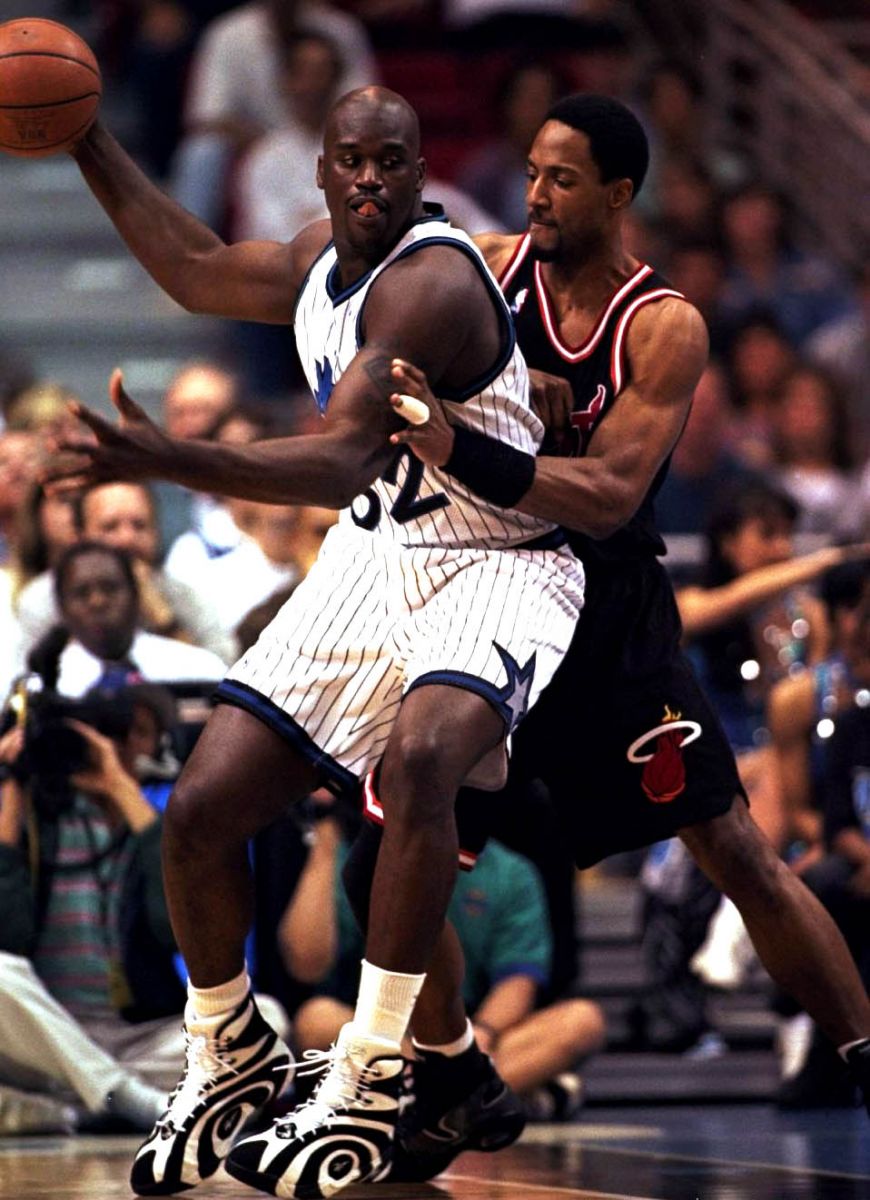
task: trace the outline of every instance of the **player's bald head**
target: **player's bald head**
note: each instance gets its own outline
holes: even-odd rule
[[[389,89],[378,86],[370,86],[347,93],[336,102],[327,119],[324,138],[325,145],[348,137],[371,136],[389,137],[400,140],[405,144],[412,156],[419,156],[420,142],[419,119],[414,109],[401,95]]]

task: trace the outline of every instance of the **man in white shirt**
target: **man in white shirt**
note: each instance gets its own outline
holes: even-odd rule
[[[210,651],[137,629],[139,602],[135,576],[129,558],[120,549],[92,542],[80,542],[67,549],[55,568],[55,586],[63,627],[57,639],[45,638],[33,656],[32,664],[49,686],[75,699],[109,676],[115,686],[121,681],[147,680],[152,682],[207,681],[222,679],[225,669],[223,661]]]
[[[177,152],[174,173],[174,191],[179,203],[212,226],[221,221],[226,173],[233,155],[257,134],[285,125],[286,115],[281,79],[282,55],[290,39],[303,30],[320,34],[331,40],[339,50],[343,66],[335,94],[377,82],[377,68],[364,27],[355,18],[316,0],[254,0],[216,19],[206,28],[193,59],[185,118],[187,132]],[[305,159],[302,169],[309,169],[310,159]]]

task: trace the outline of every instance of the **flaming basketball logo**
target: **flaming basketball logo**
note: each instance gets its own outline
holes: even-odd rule
[[[632,743],[627,752],[629,762],[644,763],[640,786],[648,798],[654,803],[668,803],[677,797],[685,788],[685,766],[681,750],[702,735],[701,725],[694,721],[682,720],[680,712],[672,712],[667,704],[661,724],[643,734]],[[650,753],[640,753],[655,740],[655,749]]]

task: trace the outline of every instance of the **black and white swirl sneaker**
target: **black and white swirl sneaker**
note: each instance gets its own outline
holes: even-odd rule
[[[351,1185],[376,1178],[389,1163],[398,1116],[404,1062],[399,1044],[358,1035],[352,1024],[344,1025],[332,1050],[325,1057],[326,1073],[308,1102],[274,1123],[268,1130],[241,1138],[234,1146],[225,1164],[228,1173],[245,1184],[276,1196],[298,1200],[323,1200]]]
[[[248,998],[221,1022],[186,1026],[186,1070],[169,1099],[168,1107],[135,1155],[130,1181],[133,1192],[141,1196],[166,1195],[188,1190],[214,1174],[226,1157],[234,1140],[250,1119],[259,1113],[293,1078],[293,1056],[259,1011],[252,995]]]

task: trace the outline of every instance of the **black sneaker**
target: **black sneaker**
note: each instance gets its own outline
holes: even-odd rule
[[[852,1078],[860,1091],[866,1110],[870,1116],[870,1039],[866,1039],[846,1053],[846,1063]]]
[[[135,1155],[130,1181],[133,1191],[140,1196],[167,1195],[192,1188],[217,1171],[242,1127],[271,1101],[293,1077],[293,1059],[289,1050],[261,1015],[251,995],[219,1025],[192,1025],[185,1027],[186,1059],[185,1073],[169,1098],[168,1107]]]
[[[804,1063],[800,1070],[782,1083],[776,1092],[775,1101],[778,1107],[785,1110],[795,1110],[825,1108],[852,1108],[855,1104],[855,1090],[853,1082],[842,1058],[827,1039],[816,1029]]]
[[[421,1182],[435,1178],[465,1149],[492,1152],[505,1148],[519,1137],[527,1123],[523,1105],[496,1072],[491,1060],[475,1046],[451,1059],[437,1053],[417,1051],[418,1057],[413,1066],[415,1100],[400,1124],[391,1166],[385,1178],[390,1182]]]
[[[404,1062],[399,1045],[358,1035],[352,1024],[344,1025],[334,1048],[322,1057],[326,1073],[309,1101],[274,1122],[267,1130],[243,1137],[234,1146],[225,1164],[228,1173],[243,1183],[273,1195],[304,1200],[322,1200],[353,1184],[381,1178],[389,1163],[398,1119]]]

